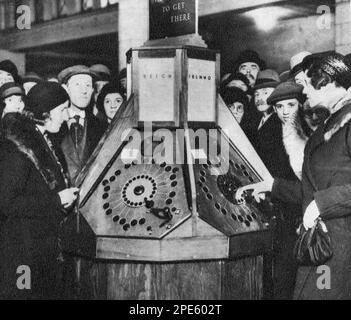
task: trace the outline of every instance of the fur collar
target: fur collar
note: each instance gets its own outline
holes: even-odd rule
[[[346,101],[342,109],[338,110],[341,114],[340,115],[336,115],[336,119],[334,124],[324,133],[324,141],[327,142],[339,131],[346,125],[350,122],[351,118],[351,101]],[[327,120],[326,124],[329,121]]]
[[[3,120],[3,135],[5,140],[13,144],[17,150],[21,153],[31,162],[47,184],[51,191],[55,189],[59,186],[60,177],[57,177],[58,168],[57,163],[45,141],[45,140],[35,125],[23,116],[16,114],[8,114]]]
[[[304,158],[304,151],[308,138],[304,133],[299,123],[295,121],[294,123],[283,124],[283,143],[286,151],[289,157],[289,163],[295,174],[300,181],[302,178],[302,169]]]

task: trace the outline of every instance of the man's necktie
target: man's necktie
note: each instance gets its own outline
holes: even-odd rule
[[[80,120],[80,116],[79,115],[75,115],[74,118],[75,122],[73,123],[72,124],[70,129],[72,138],[77,149],[83,138],[84,133],[84,129],[79,120]]]

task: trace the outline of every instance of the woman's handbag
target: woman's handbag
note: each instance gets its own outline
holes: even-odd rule
[[[329,260],[333,255],[333,251],[331,245],[331,240],[326,227],[324,223],[321,218],[317,218],[313,228],[306,230],[302,223],[297,231],[298,237],[294,250],[294,255],[296,259],[300,265],[309,266],[318,266],[323,264]]]

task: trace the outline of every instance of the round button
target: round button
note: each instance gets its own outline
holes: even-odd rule
[[[136,187],[135,186],[134,193],[136,196],[142,196],[140,195],[144,194],[145,190],[145,187],[141,185]]]

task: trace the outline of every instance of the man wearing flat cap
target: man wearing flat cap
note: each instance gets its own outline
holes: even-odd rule
[[[70,106],[68,109],[68,121],[61,131],[62,140],[61,145],[67,163],[68,171],[73,185],[77,177],[95,148],[101,137],[104,131],[99,121],[94,116],[89,108],[94,90],[94,82],[96,78],[96,74],[88,67],[83,65],[76,65],[63,70],[58,76],[59,81],[66,90],[70,98]]]

